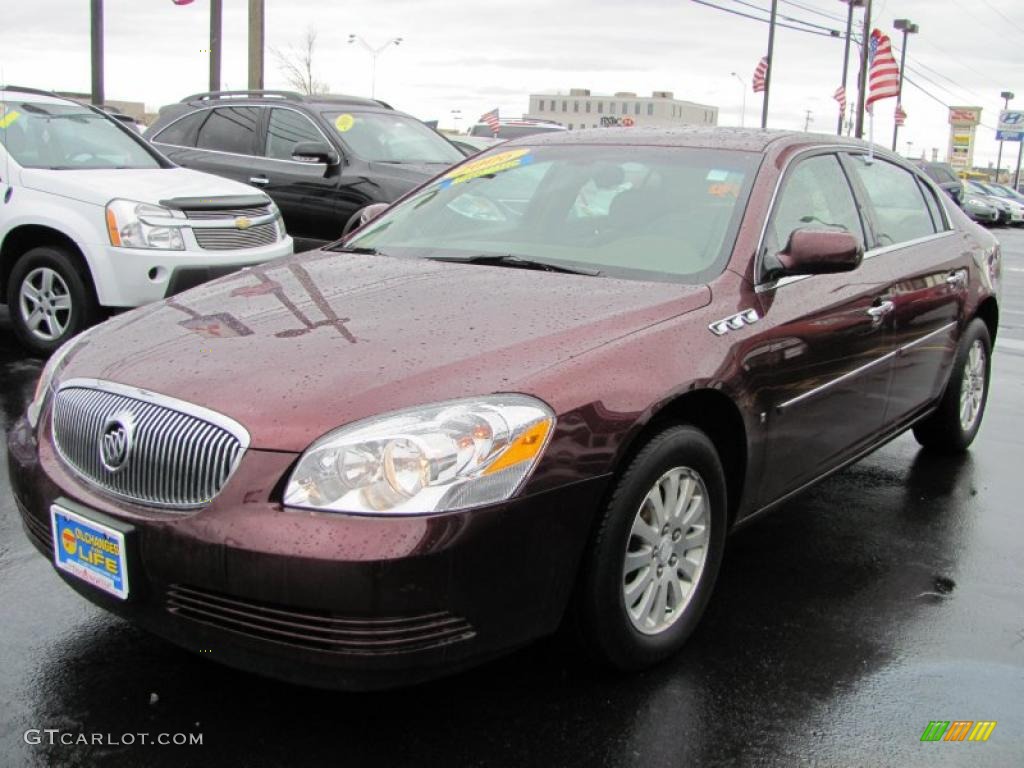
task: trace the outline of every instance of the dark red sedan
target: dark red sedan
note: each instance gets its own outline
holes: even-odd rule
[[[67,583],[93,602],[222,663],[317,686],[367,688],[409,683],[480,662],[571,623],[594,658],[619,668],[642,668],[674,653],[694,630],[711,594],[731,529],[911,428],[926,449],[963,452],[975,437],[984,413],[998,313],[1000,248],[919,171],[887,152],[836,137],[708,129],[668,132],[625,129],[530,136],[477,156],[420,187],[337,245],[243,271],[108,321],[60,349],[48,363],[28,413],[9,434],[10,476],[28,535]]]

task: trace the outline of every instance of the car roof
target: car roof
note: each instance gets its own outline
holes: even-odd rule
[[[87,106],[68,98],[62,97],[54,93],[33,88],[13,85],[0,86],[0,97],[13,96],[29,96],[25,100],[41,103],[60,104],[82,106]]]
[[[306,95],[291,91],[265,90],[251,90],[247,91],[221,91],[196,93],[182,99],[180,103],[194,106],[199,105],[225,105],[233,103],[286,104],[301,104],[312,108],[355,107],[375,111],[394,111],[389,104],[380,100],[341,94],[324,94]]]
[[[553,131],[510,140],[507,146],[526,145],[556,145],[569,144],[659,146],[735,150],[764,153],[770,146],[781,150],[792,147],[826,145],[868,149],[868,143],[857,139],[829,134],[820,134],[791,131],[699,126],[668,128],[603,128],[568,131]],[[878,154],[891,155],[879,147],[875,147]]]

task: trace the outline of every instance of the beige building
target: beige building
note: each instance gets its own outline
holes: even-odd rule
[[[675,99],[673,93],[668,91],[655,91],[648,97],[629,92],[619,92],[612,95],[595,95],[588,89],[572,89],[566,94],[533,94],[529,96],[529,110],[525,118],[553,121],[572,129],[621,126],[666,127],[689,125],[717,125],[718,107]]]

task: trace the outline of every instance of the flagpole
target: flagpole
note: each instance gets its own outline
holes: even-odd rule
[[[761,128],[764,131],[767,127],[767,121],[769,102],[769,98],[773,67],[773,57],[774,37],[776,25],[777,9],[778,0],[772,0],[770,20],[768,48],[768,66],[765,78],[765,87],[763,97]]]
[[[847,20],[843,63],[842,86],[845,92],[848,76],[848,59],[849,55],[852,30],[853,10],[856,5],[861,5],[864,0],[844,0],[848,5],[848,15]],[[837,128],[837,135],[841,136],[843,132],[843,124],[845,116],[845,106],[840,112]]]
[[[904,69],[908,39],[908,35],[919,32],[919,26],[906,19],[896,19],[894,22],[895,29],[902,30],[903,36],[903,43],[901,51],[899,78],[899,83],[897,97],[897,109],[900,109],[902,104],[902,93]],[[898,133],[900,125],[899,121],[894,119],[894,126],[892,144],[892,151],[896,151]]]
[[[868,112],[869,118],[869,135],[868,142],[869,140],[868,164],[872,163],[874,159],[874,125],[873,108]]]
[[[855,133],[856,138],[863,138],[864,112],[864,105],[867,93],[868,42],[869,42],[872,5],[872,0],[866,0],[861,48],[858,99]]]

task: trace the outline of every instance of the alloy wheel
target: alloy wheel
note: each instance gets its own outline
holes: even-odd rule
[[[643,634],[656,635],[668,630],[680,617],[693,596],[702,574],[708,553],[711,516],[710,500],[704,481],[696,471],[687,467],[676,467],[664,473],[645,496],[635,516],[627,543],[623,569],[623,595],[626,611],[634,628]]]
[[[32,335],[44,341],[53,341],[61,337],[67,329],[71,320],[72,302],[70,291],[67,284],[58,272],[48,267],[38,267],[27,274],[22,282],[19,292],[19,311],[25,326]]]
[[[980,339],[976,339],[971,346],[965,362],[960,393],[960,424],[964,432],[969,432],[975,425],[981,412],[985,389],[986,369],[986,353],[984,345]]]

